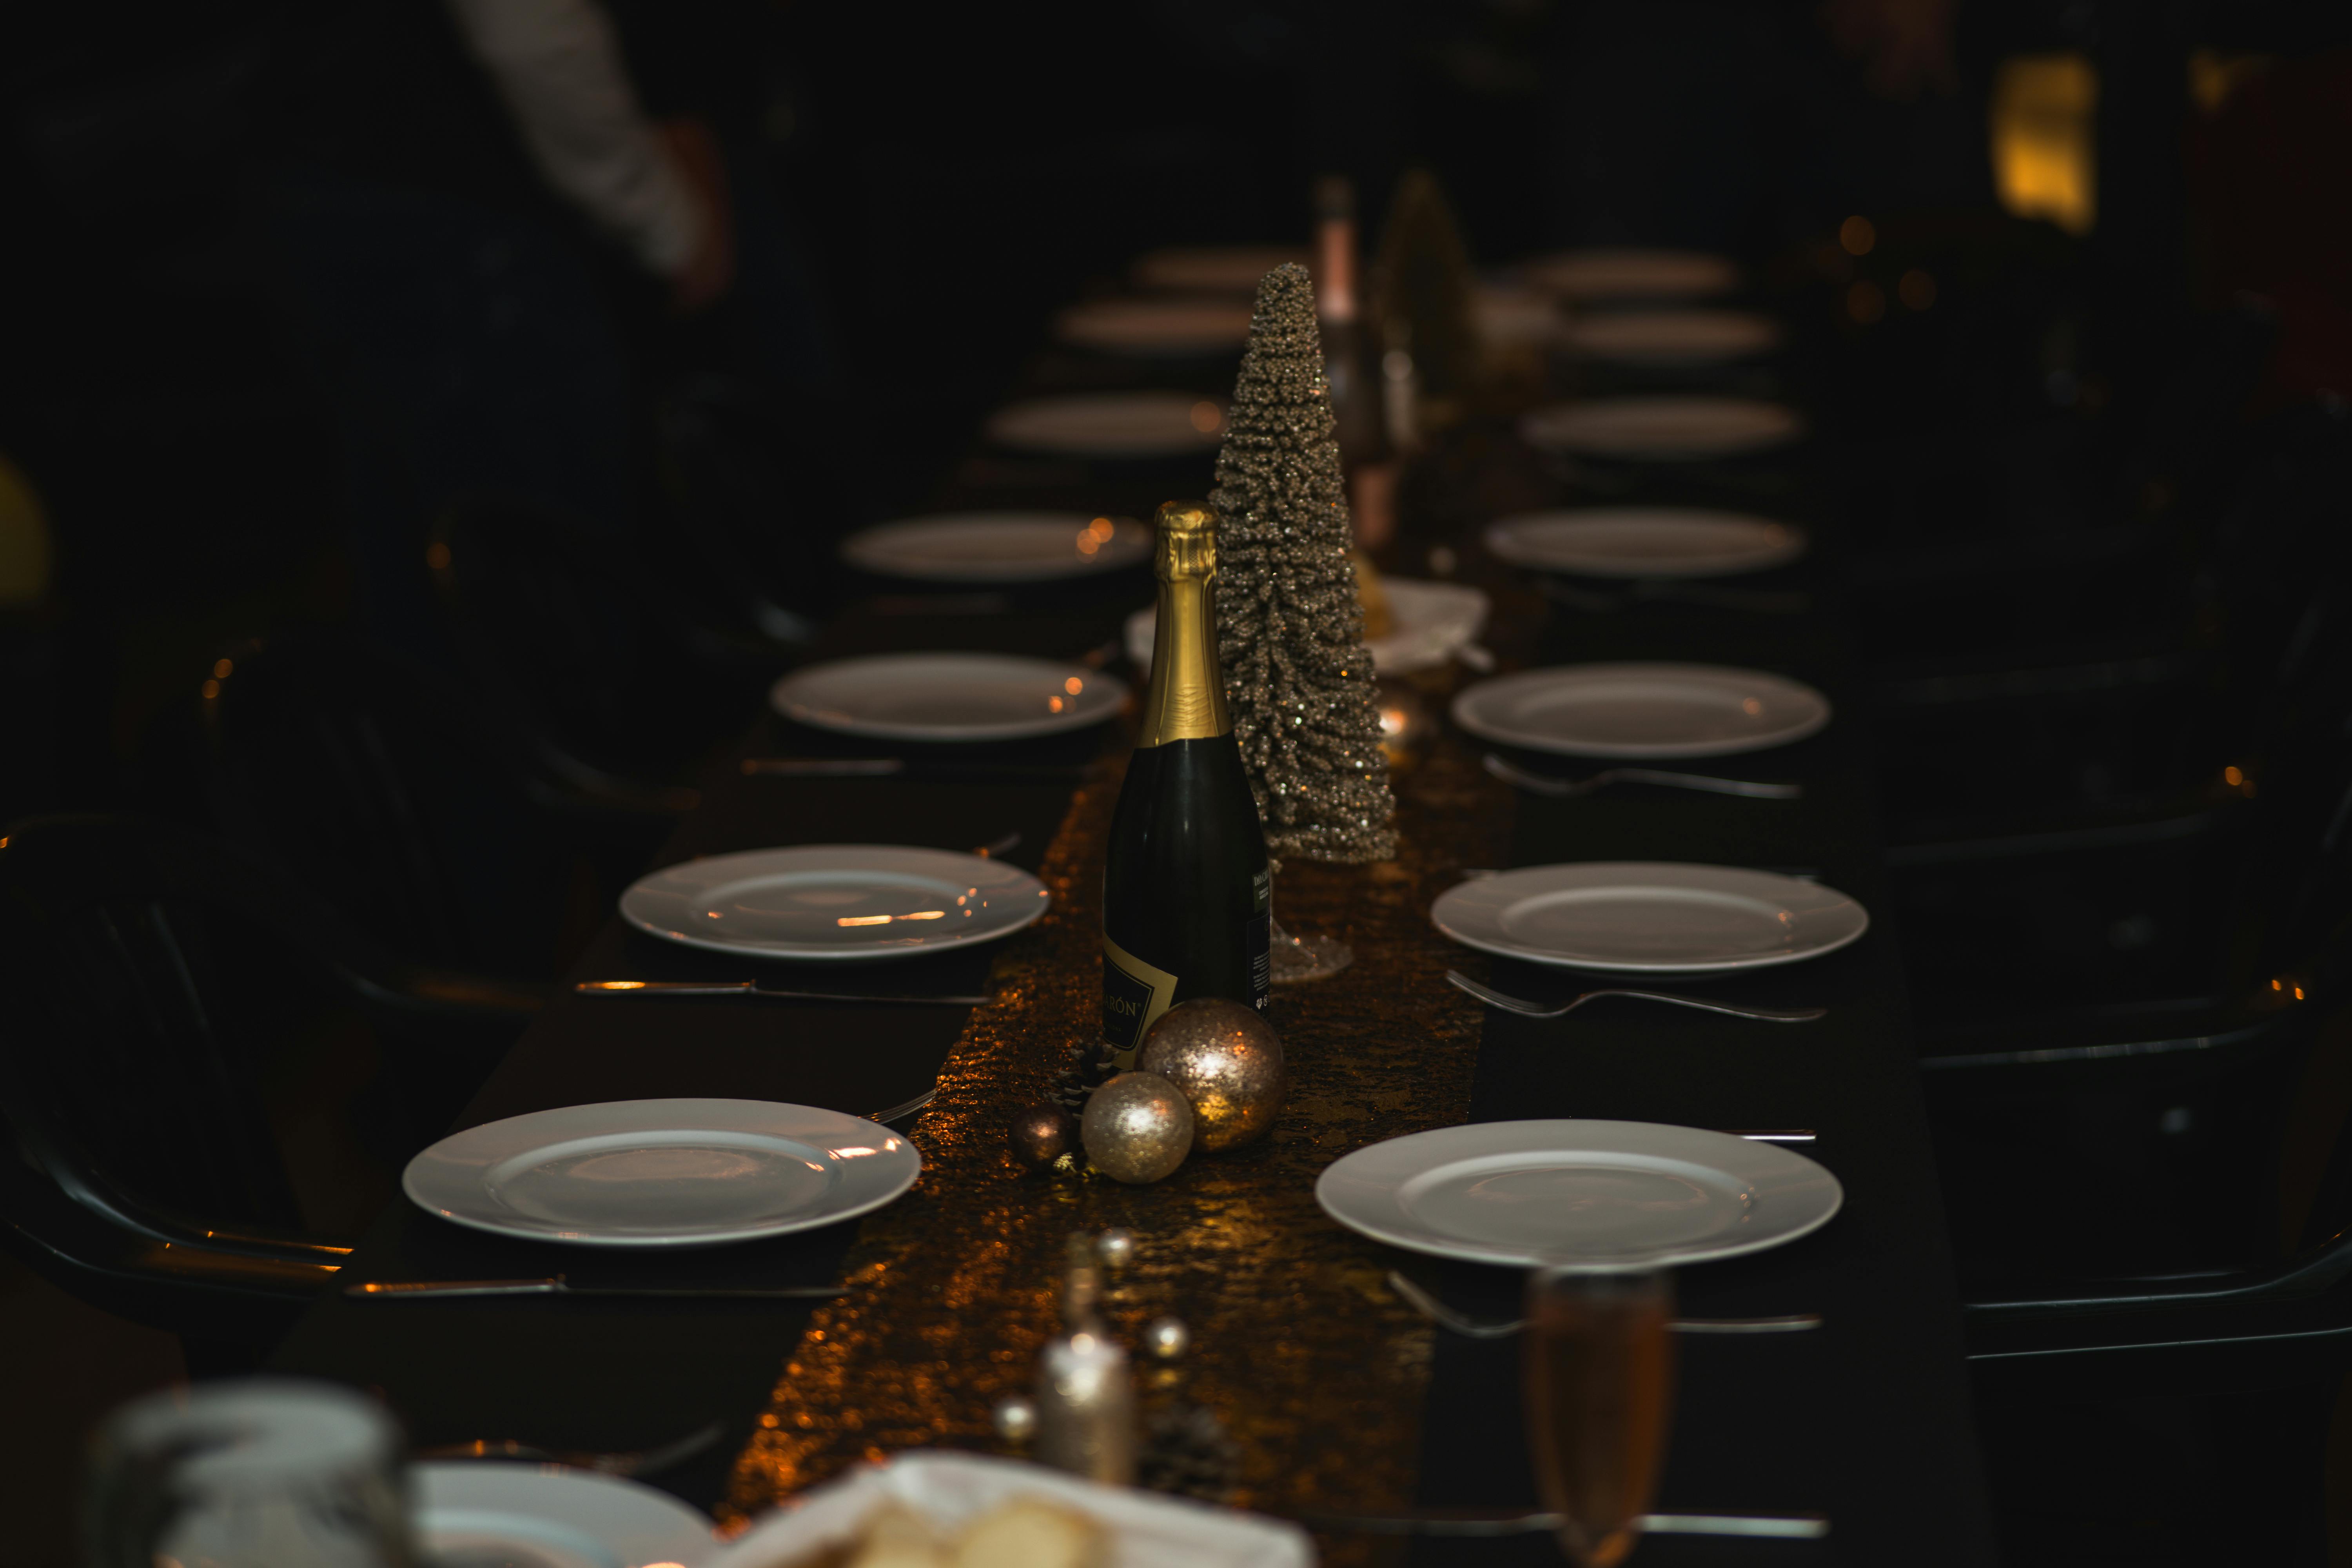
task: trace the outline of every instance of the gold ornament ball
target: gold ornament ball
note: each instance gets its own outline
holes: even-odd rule
[[[1094,1090],[1081,1118],[1081,1140],[1089,1161],[1103,1173],[1123,1183],[1140,1184],[1158,1181],[1178,1169],[1193,1143],[1193,1114],[1183,1093],[1165,1078],[1144,1070],[1118,1074]]]
[[[1137,1057],[1138,1069],[1163,1076],[1181,1089],[1192,1106],[1195,1123],[1194,1139],[1201,1150],[1212,1152],[1244,1144],[1263,1135],[1272,1125],[1283,1103],[1285,1086],[1284,1056],[1277,1033],[1255,1008],[1233,1000],[1202,997],[1170,1009],[1146,1033]]]
[[[1073,1119],[1057,1104],[1042,1102],[1023,1108],[1013,1118],[1008,1129],[1008,1143],[1015,1161],[1027,1170],[1042,1170],[1069,1150],[1075,1142]]]

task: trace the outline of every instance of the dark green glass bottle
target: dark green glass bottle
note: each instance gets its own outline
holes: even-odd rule
[[[1216,516],[1199,503],[1169,502],[1160,509],[1154,565],[1159,585],[1154,655],[1139,740],[1116,808],[1108,846],[1104,894],[1103,1036],[1119,1070],[1129,1068],[1145,1029],[1172,1005],[1198,997],[1225,997],[1264,1009],[1269,993],[1270,877],[1263,831],[1224,701],[1214,617]]]

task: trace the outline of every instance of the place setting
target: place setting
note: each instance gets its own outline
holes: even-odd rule
[[[1748,513],[1695,507],[1623,506],[1567,509],[1508,515],[1486,526],[1481,540],[1496,559],[1534,574],[1549,600],[1584,614],[1612,614],[1650,604],[1681,605],[1764,614],[1797,615],[1811,609],[1811,595],[1801,590],[1725,584],[1718,580],[1772,573],[1803,559],[1811,544],[1802,526]]]

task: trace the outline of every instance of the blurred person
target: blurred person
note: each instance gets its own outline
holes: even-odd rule
[[[464,501],[525,502],[594,535],[621,540],[645,521],[652,489],[650,319],[701,317],[742,289],[738,210],[719,135],[698,116],[657,120],[646,109],[611,14],[588,0],[375,0],[308,29],[289,76],[300,102],[288,122],[302,131],[274,184],[273,216],[306,355],[338,403],[344,510],[362,619],[373,637],[413,654],[443,662],[425,561],[433,520]],[[804,384],[821,375],[813,329],[760,333],[749,357],[768,380]],[[789,268],[755,268],[755,291],[802,295],[766,314],[807,319],[806,288]],[[774,223],[751,226],[772,253]],[[758,179],[744,183],[757,210]]]

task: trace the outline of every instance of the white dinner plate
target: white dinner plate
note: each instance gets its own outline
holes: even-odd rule
[[[1102,351],[1147,355],[1179,356],[1238,353],[1246,342],[1253,310],[1249,301],[1220,297],[1144,297],[1088,300],[1066,310],[1057,320],[1057,333],[1063,341]]]
[[[1521,514],[1489,524],[1483,538],[1489,551],[1506,563],[1536,570],[1623,579],[1672,579],[1728,576],[1780,567],[1804,555],[1809,542],[1802,528],[1751,515],[1701,509],[1631,507],[1582,509]]]
[[[1535,289],[1483,285],[1473,289],[1472,315],[1481,342],[1489,347],[1545,347],[1558,339],[1564,324],[1558,301],[1549,294]]]
[[[1479,636],[1491,605],[1485,592],[1462,584],[1387,577],[1381,580],[1389,600],[1392,624],[1388,636],[1366,640],[1377,674],[1398,675],[1438,668],[1451,659]],[[1132,614],[1125,624],[1125,647],[1138,668],[1149,669],[1156,640],[1156,607],[1148,606]]]
[[[1549,752],[1622,759],[1692,758],[1736,754],[1790,743],[1822,730],[1832,714],[1827,698],[1810,686],[1766,672],[1707,665],[1671,663],[1596,663],[1529,669],[1481,681],[1457,693],[1451,709],[1455,723],[1482,739]]]
[[[658,1099],[596,1103],[534,1112],[470,1128],[440,1141],[412,1159],[403,1174],[404,1192],[419,1206],[463,1226],[527,1239],[614,1247],[696,1247],[772,1237],[833,1224],[881,1207],[904,1193],[920,1172],[921,1159],[908,1142],[877,1122],[814,1107],[732,1099]]]
[[[1635,1121],[1558,1120],[1464,1124],[1403,1136],[1357,1150],[1328,1165],[1317,1183],[1317,1198],[1332,1218],[1374,1239],[1422,1252],[1475,1262],[1524,1267],[1566,1264],[1623,1268],[1683,1265],[1752,1253],[1793,1240],[1826,1224],[1843,1204],[1843,1187],[1830,1171],[1789,1149],[1716,1131]]]
[[[953,513],[898,520],[864,530],[843,541],[841,554],[847,563],[872,573],[928,581],[966,583],[1041,582],[1122,569],[1150,560],[1153,533],[1138,521],[1077,513],[1004,510]]]
[[[1168,248],[1147,253],[1135,263],[1132,275],[1138,286],[1157,289],[1209,290],[1254,294],[1265,274],[1286,263],[1309,264],[1309,253],[1302,247],[1234,246]]]
[[[757,957],[829,962],[883,960],[998,940],[1039,919],[1050,902],[1045,887],[1030,873],[1000,860],[943,849],[884,845],[807,845],[705,857],[646,874],[624,892],[619,906],[623,918],[650,935],[698,947]]]
[[[1215,449],[1222,439],[1226,417],[1220,403],[1192,394],[1169,391],[1138,391],[1063,395],[1013,404],[997,411],[986,424],[991,438],[1006,447],[1066,456],[1110,458],[1142,458],[1177,456]]]
[[[1591,358],[1641,365],[1691,365],[1721,363],[1762,353],[1779,346],[1781,330],[1771,318],[1753,312],[1696,310],[1612,312],[1582,316],[1569,324],[1564,340],[1571,350]]]
[[[1521,868],[1465,881],[1442,893],[1432,907],[1432,921],[1449,938],[1482,951],[1565,967],[1648,973],[1704,973],[1769,967],[1817,957],[1857,940],[1868,929],[1868,913],[1851,897],[1816,882],[1742,868],[1673,862],[1585,862]]]
[[[804,667],[780,679],[771,690],[772,705],[781,715],[814,727],[858,736],[930,742],[982,742],[1038,737],[1087,727],[1116,715],[1129,694],[1123,681],[1086,667],[1018,656],[974,652],[877,655]]]
[[[1729,292],[1739,285],[1739,269],[1729,258],[1711,254],[1664,249],[1595,248],[1562,253],[1526,264],[1521,270],[1528,281],[1577,300],[1699,298]]]
[[[1789,444],[1803,433],[1803,419],[1787,405],[1762,400],[1704,395],[1658,395],[1603,398],[1544,406],[1523,416],[1518,426],[1523,439],[1539,448],[1608,458],[1655,461],[1694,461],[1748,455]]]
[[[631,1480],[554,1466],[468,1460],[410,1466],[413,1528],[424,1554],[436,1568],[647,1568],[670,1563],[697,1568],[719,1549],[709,1521],[667,1493]]]

